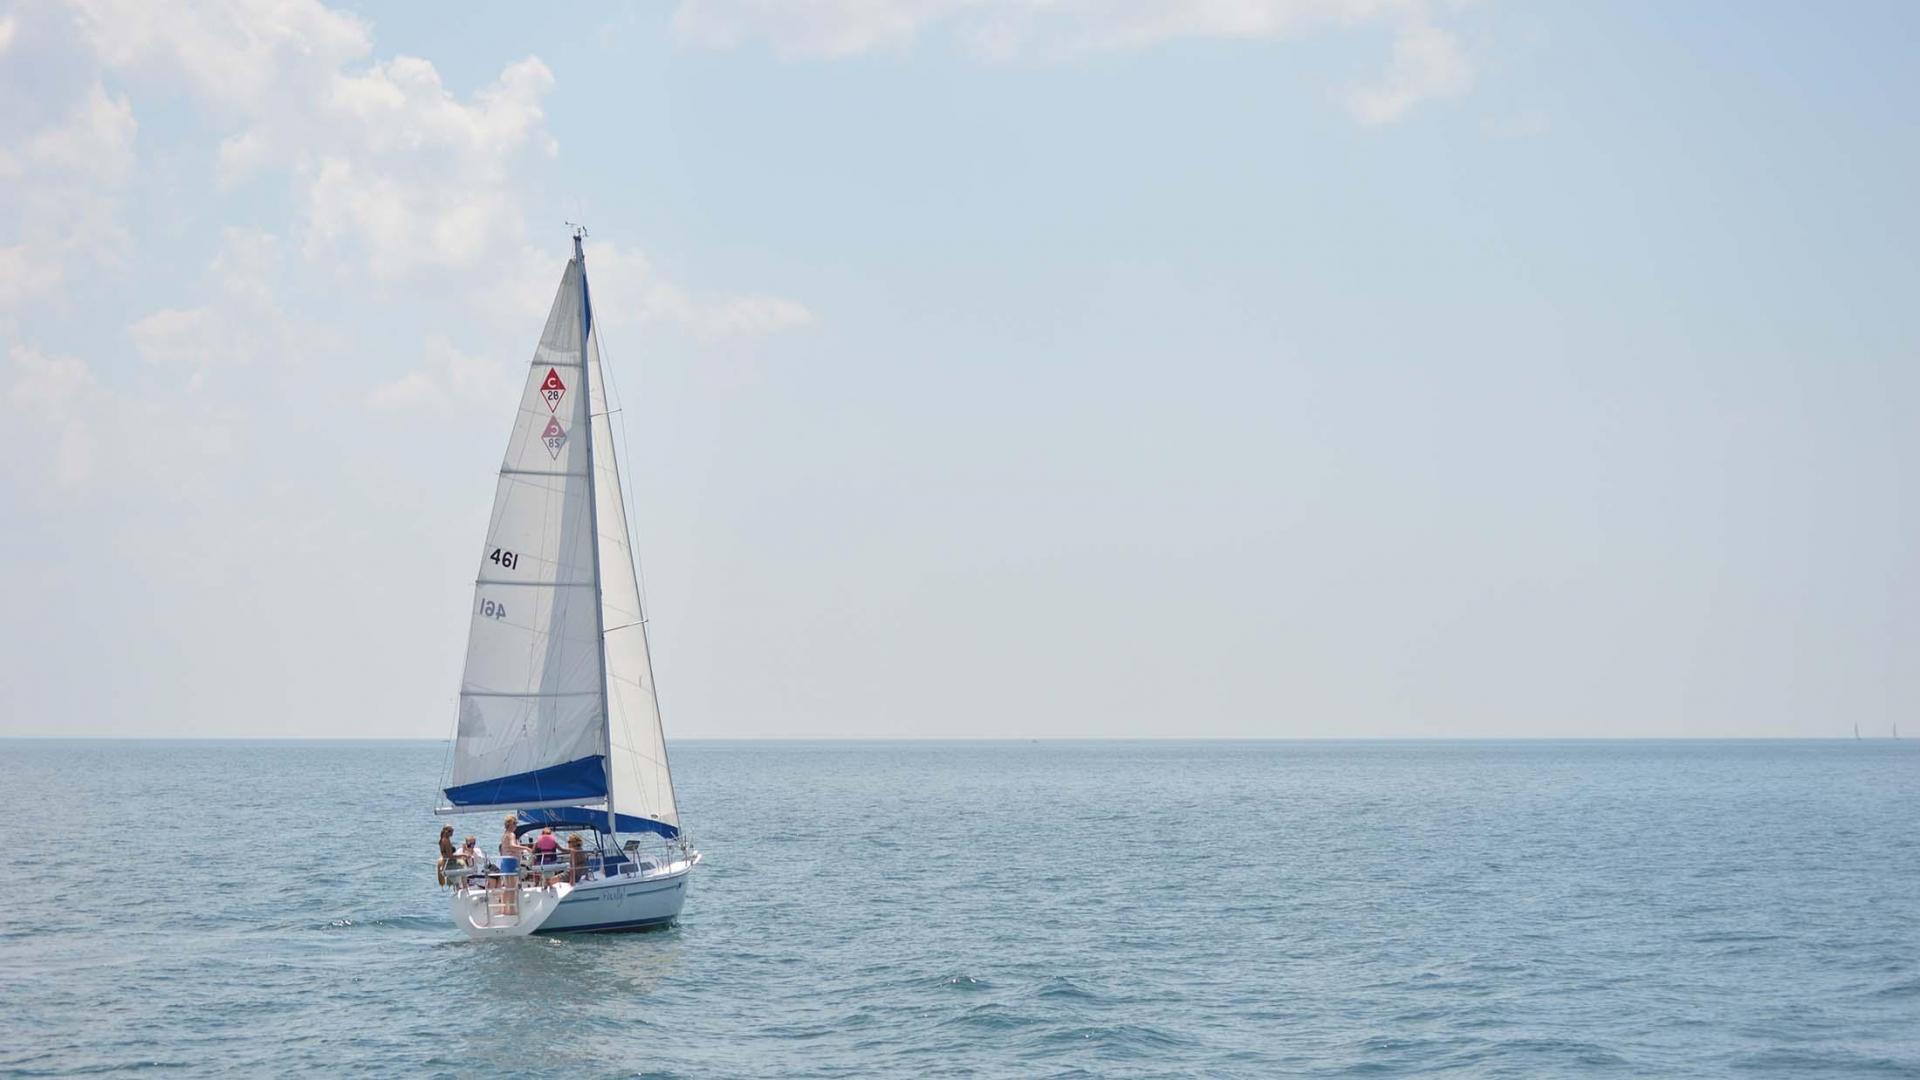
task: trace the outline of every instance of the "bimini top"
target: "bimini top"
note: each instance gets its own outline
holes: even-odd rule
[[[581,829],[591,829],[608,834],[606,810],[581,807],[554,807],[520,810],[517,816],[516,833],[522,835],[543,827]],[[619,832],[650,832],[673,840],[679,836],[679,828],[651,819],[623,814],[615,814]]]

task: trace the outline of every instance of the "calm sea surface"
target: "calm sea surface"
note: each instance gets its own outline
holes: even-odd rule
[[[681,926],[648,934],[469,944],[453,927],[433,874],[441,743],[0,742],[14,863],[0,903],[0,1074],[50,1075],[154,1066],[191,1074],[818,1076],[917,1075],[1097,1076],[1450,1075],[1495,1076],[1920,1076],[1920,742],[1650,743],[681,743],[673,751],[689,833],[705,853]],[[492,846],[498,821],[466,824]]]

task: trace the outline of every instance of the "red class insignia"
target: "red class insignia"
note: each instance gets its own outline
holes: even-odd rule
[[[558,375],[557,369],[551,368],[540,386],[541,395],[549,406],[550,412],[557,412],[557,408],[566,391],[566,387]]]
[[[555,418],[551,418],[540,436],[552,456],[556,460],[567,439],[567,434]]]

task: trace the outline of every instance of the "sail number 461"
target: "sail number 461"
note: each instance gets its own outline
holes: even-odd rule
[[[482,599],[480,607],[480,614],[484,617],[495,619],[504,619],[507,613],[504,604],[488,599]]]
[[[516,567],[518,557],[517,553],[503,549],[495,548],[488,559],[506,569],[512,569]]]

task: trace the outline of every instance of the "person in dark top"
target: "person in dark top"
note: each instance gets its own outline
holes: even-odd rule
[[[453,840],[454,827],[450,824],[443,826],[439,836],[439,857],[436,867],[436,873],[440,884],[444,886],[447,882],[446,871],[456,858],[456,852]]]

